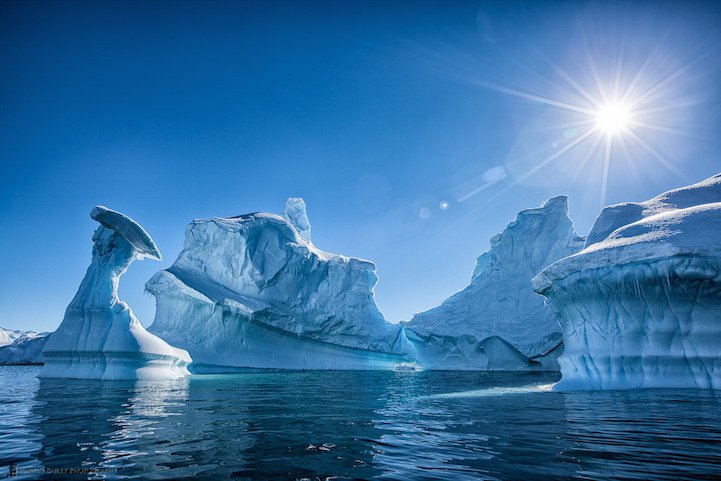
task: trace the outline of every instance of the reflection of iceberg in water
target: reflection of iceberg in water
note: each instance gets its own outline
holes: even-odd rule
[[[38,431],[38,417],[34,410],[35,402],[26,400],[34,398],[38,388],[39,381],[35,375],[38,369],[34,366],[10,366],[0,369],[0,386],[3,386],[2,397],[0,404],[0,479],[8,477],[11,464],[20,469],[32,469],[41,466],[36,455],[42,448],[42,436]],[[25,476],[19,475],[11,479],[36,479],[36,476]]]
[[[203,472],[211,462],[204,465],[203,461],[178,449],[167,449],[201,435],[203,419],[188,414],[186,404],[189,394],[189,381],[185,379],[151,383],[142,381],[105,383],[94,381],[75,381],[71,383],[53,379],[42,379],[35,400],[34,414],[40,418],[38,430],[43,436],[42,448],[38,456],[45,469],[76,468],[110,470],[110,477],[127,475],[171,479]]]
[[[721,448],[719,441],[721,418],[718,393],[696,389],[691,397],[688,390],[620,390],[599,392],[575,392],[561,396],[565,418],[565,437],[574,442],[562,455],[574,460],[577,467],[574,476],[585,479],[694,479],[718,479]]]

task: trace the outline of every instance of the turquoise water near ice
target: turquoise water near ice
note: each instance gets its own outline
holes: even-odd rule
[[[461,372],[277,372],[224,375],[196,375],[187,380],[162,383],[109,382],[37,379],[38,366],[0,366],[0,478],[8,475],[12,464],[18,479],[230,479],[255,480],[340,479],[421,480],[536,479],[709,479],[721,476],[721,392],[694,390],[663,390],[596,392],[561,394],[547,390],[559,374],[541,373],[528,374]],[[105,473],[57,474],[59,468],[108,468]]]

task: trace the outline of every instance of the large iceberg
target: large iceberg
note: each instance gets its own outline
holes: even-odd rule
[[[491,239],[491,249],[479,257],[469,286],[443,302],[440,306],[416,315],[405,326],[405,335],[415,349],[415,357],[424,368],[433,369],[507,370],[558,370],[557,357],[563,349],[560,328],[553,312],[544,305],[543,298],[532,290],[531,279],[552,262],[579,251],[583,245],[583,238],[576,234],[568,214],[566,196],[560,196],[546,201],[542,207],[521,211],[505,230]]]
[[[689,387],[721,389],[721,222],[721,174],[694,185],[669,191],[645,202],[620,204],[604,208],[596,221],[582,251],[555,263],[539,274],[533,281],[535,290],[545,296],[557,315],[562,327],[565,349],[560,359],[562,379],[556,386],[557,390]]]
[[[182,377],[189,374],[187,367],[191,360],[187,352],[173,347],[160,338],[146,331],[136,318],[127,304],[118,298],[117,290],[120,277],[135,260],[146,258],[161,260],[161,255],[152,239],[136,222],[124,215],[101,206],[91,210],[91,217],[101,224],[94,233],[92,261],[76,294],[66,310],[64,319],[59,327],[50,337],[43,350],[45,364],[38,376],[44,378],[68,378],[113,380],[130,379],[172,379]]]
[[[183,250],[171,267],[156,274],[146,283],[146,290],[156,297],[156,317],[148,330],[191,352],[194,362],[191,368],[195,372],[223,372],[251,368],[300,369],[389,369],[407,358],[399,353],[403,347],[399,326],[388,323],[375,305],[373,288],[377,281],[374,264],[368,261],[324,252],[311,243],[311,230],[303,199],[290,198],[282,215],[255,213],[228,218],[212,218],[192,221],[187,227]]]
[[[0,327],[0,364],[41,364],[45,361],[42,356],[42,350],[49,337],[50,333],[46,332],[11,330]]]

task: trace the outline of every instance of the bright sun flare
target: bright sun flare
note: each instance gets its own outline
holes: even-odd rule
[[[601,107],[595,114],[595,120],[596,128],[600,131],[610,135],[621,133],[628,129],[631,115],[629,109],[625,105],[618,103],[613,104],[607,104]]]

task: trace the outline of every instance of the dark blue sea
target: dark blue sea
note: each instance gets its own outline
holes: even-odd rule
[[[72,479],[329,480],[366,479],[391,480],[580,479],[712,479],[721,477],[721,392],[693,390],[650,390],[559,394],[548,389],[559,375],[462,372],[277,372],[224,375],[196,375],[187,380],[165,383],[110,382],[37,379],[38,366],[1,366],[0,371],[0,478],[14,474],[13,479]]]

